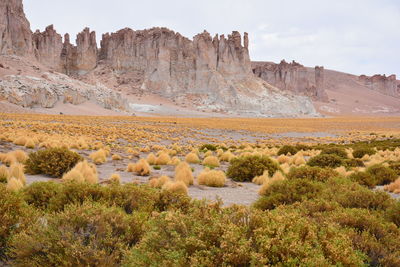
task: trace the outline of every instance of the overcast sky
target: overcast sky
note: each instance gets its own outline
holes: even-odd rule
[[[323,65],[327,68],[357,74],[396,74],[400,77],[400,0],[226,0],[67,0],[24,0],[25,11],[30,22],[32,30],[43,29],[50,24],[54,24],[57,31],[62,34],[67,32],[71,34],[71,39],[86,26],[96,31],[99,40],[102,33],[115,31],[127,27],[134,29],[143,29],[158,26],[167,27],[190,38],[206,29],[213,35],[216,33],[227,34],[234,30],[249,33],[251,60],[270,61],[278,62],[282,59],[295,60],[307,66]]]

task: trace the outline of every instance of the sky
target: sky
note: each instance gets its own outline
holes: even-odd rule
[[[195,35],[206,30],[212,34],[228,34],[235,30],[249,33],[251,60],[278,62],[283,59],[290,61],[294,60],[306,66],[322,65],[326,68],[360,75],[387,74],[395,74],[400,78],[400,0],[232,0],[140,0],[24,0],[25,11],[33,31],[37,29],[43,31],[46,26],[52,23],[59,34],[70,33],[72,38],[85,27],[95,30],[99,41],[103,33],[116,31],[126,27],[139,30],[157,26],[170,28],[191,39]]]

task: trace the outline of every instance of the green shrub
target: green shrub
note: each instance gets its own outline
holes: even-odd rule
[[[320,182],[313,181],[304,179],[295,179],[291,180],[286,180],[274,183],[266,189],[265,194],[258,199],[254,204],[255,208],[263,210],[268,210],[273,209],[281,205],[287,205],[292,204],[299,201],[316,198],[318,194],[322,192],[324,184]]]
[[[27,205],[23,199],[21,194],[8,191],[5,185],[0,184],[0,262],[6,259],[5,255],[8,249],[8,244],[11,237],[15,234],[19,232],[23,231],[29,227],[31,223],[35,221],[37,217],[37,213]]]
[[[161,167],[157,165],[154,165],[153,168],[155,170],[161,170]]]
[[[278,150],[277,155],[287,155],[289,152],[291,155],[295,155],[299,150],[296,147],[289,145],[285,145],[283,146]]]
[[[335,168],[341,166],[343,163],[343,159],[340,157],[334,154],[320,154],[309,159],[309,160],[307,163],[307,165],[312,166],[322,167],[326,167]]]
[[[371,188],[375,187],[377,182],[376,181],[375,177],[370,173],[366,172],[353,172],[349,177],[351,180],[360,184]]]
[[[388,207],[388,208],[385,213],[385,218],[394,223],[400,228],[400,201],[396,201],[392,206]]]
[[[254,177],[262,175],[266,169],[271,177],[276,171],[280,169],[277,163],[273,162],[269,157],[263,156],[245,156],[247,157],[242,157],[231,160],[230,165],[227,171],[227,176],[231,178],[235,181],[239,181],[242,182],[247,181],[251,181]]]
[[[301,166],[303,167],[296,168],[292,168],[289,172],[287,176],[288,179],[306,179],[318,181],[325,181],[331,178],[339,175],[335,170],[317,167],[305,166]]]
[[[135,244],[139,241],[142,234],[142,220],[136,217],[128,215],[118,208],[114,207],[106,207],[98,204],[89,202],[79,206],[74,205],[67,207],[64,212],[49,215],[39,221],[31,228],[13,237],[11,244],[12,248],[9,254],[12,259],[13,265],[20,266],[120,266],[120,262],[125,251],[131,246]]]
[[[46,210],[52,198],[57,197],[60,193],[62,195],[63,185],[58,183],[53,182],[37,182],[33,183],[27,187],[24,188],[23,193],[24,198],[27,203],[34,206],[34,207],[42,210]]]
[[[356,158],[361,158],[366,155],[373,155],[377,152],[372,148],[368,147],[361,147],[353,150],[353,157]]]
[[[376,164],[367,168],[366,172],[370,174],[374,177],[375,180],[377,185],[383,185],[388,184],[396,180],[398,176],[397,175],[395,171],[390,168],[384,166],[380,164]]]
[[[365,165],[363,161],[359,159],[345,159],[343,163],[343,164],[346,168],[359,167],[365,167]]]
[[[326,148],[321,151],[321,154],[336,155],[340,157],[345,159],[347,158],[347,154],[344,148],[336,147],[329,147],[331,148]]]
[[[64,148],[49,148],[49,149],[37,151],[29,154],[29,157],[25,164],[26,171],[31,174],[44,174],[48,175],[52,177],[61,177],[65,173],[72,169],[78,162],[82,160],[82,157],[77,153]]]
[[[204,144],[200,147],[200,151],[216,151],[218,147],[216,145],[212,144]]]
[[[398,161],[396,162],[390,162],[389,164],[389,168],[395,171],[398,176],[400,176],[400,162]]]

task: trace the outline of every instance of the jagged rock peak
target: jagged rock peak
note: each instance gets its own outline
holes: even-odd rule
[[[15,54],[21,56],[32,56],[32,33],[30,29],[30,24],[25,15],[23,8],[22,0],[0,0],[0,54]]]

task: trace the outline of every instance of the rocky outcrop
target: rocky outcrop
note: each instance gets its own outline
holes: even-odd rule
[[[314,100],[327,101],[328,99],[327,95],[324,89],[324,68],[317,66],[315,68],[314,73],[310,73],[304,66],[294,61],[289,63],[283,60],[278,64],[270,62],[252,62],[252,70],[255,75],[260,78],[280,89],[290,91],[296,94],[312,97]]]
[[[32,38],[33,40],[33,48],[35,53],[35,57],[36,57],[38,61],[47,66],[59,70],[61,66],[61,57],[60,57],[63,46],[62,39],[61,35],[57,33],[54,29],[53,25],[51,25],[46,28],[44,32],[41,32],[38,30],[34,33]]]
[[[123,111],[128,110],[128,103],[122,98],[120,94],[113,91],[105,87],[89,85],[79,81],[72,79],[65,75],[54,73],[44,73],[41,78],[28,76],[12,75],[7,76],[0,80],[0,99],[5,99],[9,102],[24,107],[35,107],[52,108],[59,101],[76,105],[81,104],[89,100],[93,100],[103,107],[109,109],[113,109]]]
[[[37,31],[33,34],[30,33],[29,24],[25,18],[22,8],[22,0],[3,0],[0,9],[7,17],[4,27],[5,31],[16,32],[13,36],[5,38],[1,43],[7,53],[20,55],[19,50],[28,52],[44,65],[55,71],[64,73],[74,78],[84,80],[96,84],[101,75],[110,75],[111,79],[123,83],[133,89],[139,89],[148,93],[154,93],[172,99],[184,99],[199,106],[218,107],[223,110],[235,109],[245,112],[256,112],[268,115],[281,114],[293,115],[300,114],[316,114],[308,97],[298,97],[290,93],[304,92],[303,87],[283,93],[253,75],[249,55],[249,39],[246,32],[243,37],[237,30],[228,35],[217,35],[213,37],[206,31],[197,35],[191,40],[166,28],[156,28],[135,31],[128,28],[109,34],[104,34],[98,50],[95,33],[86,28],[77,36],[76,45],[71,44],[69,34],[64,35],[64,42],[53,26],[47,27],[44,32]],[[48,90],[53,90],[58,100],[63,95],[64,100],[80,103],[82,99],[89,99],[86,93],[82,96],[74,92],[68,95],[69,88],[43,82],[43,87],[39,86],[40,82],[34,87],[26,85],[10,91],[11,94],[18,93],[10,101],[27,105],[40,105],[46,107],[52,106],[55,100]],[[119,104],[111,98],[101,98],[94,96],[103,106],[112,107]],[[13,87],[5,81],[6,88]],[[49,97],[47,102],[43,100],[43,96]],[[24,89],[32,89],[31,94]],[[85,90],[93,92],[100,92],[97,90]],[[24,80],[19,77],[15,82]],[[283,105],[276,102],[279,98]],[[119,86],[111,84],[114,89]],[[23,95],[22,99],[16,96]]]
[[[30,25],[28,20],[26,19],[23,8],[22,0],[0,0],[0,54],[15,54],[21,56],[32,56],[32,33],[30,29]]]
[[[381,93],[387,95],[400,98],[400,84],[398,80],[397,82],[396,75],[391,75],[387,77],[386,75],[377,75],[371,76],[361,75],[360,77],[359,75],[359,80],[362,84],[370,89]]]

